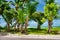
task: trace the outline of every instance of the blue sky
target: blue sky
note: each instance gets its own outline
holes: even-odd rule
[[[37,7],[37,10],[36,11],[38,11],[38,12],[44,12],[44,6],[45,6],[45,3],[44,0],[38,0],[39,3]],[[6,22],[3,19],[0,19],[0,24],[2,26],[6,25]],[[30,23],[30,26],[32,25],[33,26],[35,25],[36,27],[37,23],[33,21],[29,22]],[[57,3],[58,7],[60,5],[60,0],[55,0],[56,3]],[[48,25],[46,21],[42,26],[44,25],[44,26],[47,26]],[[60,25],[58,22],[52,21],[55,22],[53,25],[57,24],[58,27],[58,24]],[[14,1],[14,0],[7,0],[7,1]],[[14,6],[10,5],[12,8],[14,8]],[[0,16],[0,18],[3,18]],[[58,20],[58,21],[60,21]],[[33,24],[33,25],[32,24]]]
[[[45,4],[44,0],[38,0],[39,3],[37,7],[37,11],[40,12],[44,12],[44,8]],[[58,4],[56,5],[60,5],[60,0],[55,0],[55,2]],[[9,1],[15,1],[13,0],[6,0]],[[11,5],[12,9],[13,8],[15,7]]]
[[[38,0],[39,4],[38,3],[36,11],[40,11],[43,12],[45,10],[43,8],[45,4],[44,0]],[[14,8],[13,4],[12,6],[11,4],[11,8]],[[13,0],[6,0],[9,1],[15,1]]]

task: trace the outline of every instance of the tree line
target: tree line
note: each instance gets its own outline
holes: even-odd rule
[[[14,3],[13,1],[9,1],[9,2],[5,0],[0,0],[0,16],[1,14],[3,18],[7,24],[7,31],[10,31],[11,29],[12,22],[14,22],[15,20],[15,22],[13,26],[15,31],[20,31],[22,34],[23,32],[26,33],[27,31],[28,23],[30,20],[34,20],[34,21],[38,22],[37,29],[38,30],[42,29],[41,28],[41,26],[47,19],[48,21],[48,33],[52,32],[51,31],[52,26],[52,22],[56,17],[58,13],[58,8],[56,3],[54,1],[56,0],[44,0],[46,4],[44,7],[44,12],[43,13],[41,12],[36,12],[37,5],[40,3],[35,0],[14,0]],[[16,8],[11,8],[11,6],[10,5],[16,6],[14,7]],[[16,26],[17,24],[17,28],[16,30]]]

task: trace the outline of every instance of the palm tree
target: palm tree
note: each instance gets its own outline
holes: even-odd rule
[[[47,3],[44,9],[45,13],[44,11],[45,18],[46,16],[48,20],[48,25],[49,25],[48,29],[48,33],[52,32],[51,31],[52,23],[53,20],[56,16],[58,12],[58,9],[55,3],[54,4],[54,0],[48,0],[50,1],[46,0]]]
[[[14,7],[15,5],[15,11],[19,11],[18,10],[20,6],[21,9],[23,3],[22,2],[24,1],[20,0],[14,0],[15,2],[10,1],[10,2]],[[18,24],[19,21],[17,15],[18,17],[18,13],[16,12],[14,14],[14,18],[16,21],[16,23],[15,22],[14,26],[16,32],[16,24]],[[19,29],[19,25],[17,30],[18,32]]]
[[[7,31],[10,31],[10,26],[12,23],[13,15],[10,13],[11,12],[5,9],[4,12],[4,14],[2,15],[7,24]]]
[[[10,6],[9,6],[9,3],[6,0],[2,0],[0,2],[1,5],[0,5],[0,10],[1,12],[0,13],[6,22],[7,24],[7,29],[8,29],[8,31],[10,31],[10,22],[8,22],[9,21],[8,18],[6,18],[7,16],[11,14],[6,13],[8,11],[10,10]],[[6,13],[6,14],[5,13]],[[9,17],[10,18],[10,17]]]
[[[24,24],[24,21],[25,19],[24,19],[24,2],[25,2],[25,0],[15,0],[15,3],[10,1],[15,7],[16,14],[15,15],[16,15],[15,17],[17,22],[15,23],[15,25],[18,24],[18,30],[19,30],[19,24],[21,26],[21,31],[22,31],[22,26]],[[17,14],[17,15],[16,14]],[[20,24],[21,24],[21,25]]]
[[[39,2],[37,2],[34,0],[29,0],[25,1],[25,11],[26,9],[25,13],[27,14],[25,24],[25,34],[27,31],[28,22],[30,19],[32,14],[36,11],[36,7],[38,3]],[[34,3],[31,3],[32,2]]]
[[[40,30],[42,28],[40,27],[46,20],[45,16],[44,18],[44,13],[38,12],[36,12],[32,14],[32,19],[37,22],[38,22],[37,29],[38,30]]]
[[[25,23],[25,31],[26,31],[28,24],[29,19],[32,14],[33,13],[36,11],[36,5],[37,5],[37,2],[32,0],[24,0],[22,1],[22,0],[15,0],[15,3],[12,3],[12,4],[15,4],[15,8],[17,12],[17,15],[16,18],[18,20],[18,23],[22,24]],[[23,22],[23,19],[25,20],[25,22]],[[34,3],[31,3],[31,1]],[[20,11],[19,11],[20,8]],[[32,9],[34,9],[32,10]],[[22,14],[20,15],[20,14]],[[24,18],[22,19],[22,18]],[[23,12],[22,11],[23,11]],[[25,16],[25,17],[24,16]],[[21,28],[22,28],[22,27]],[[22,29],[21,30],[22,30]]]

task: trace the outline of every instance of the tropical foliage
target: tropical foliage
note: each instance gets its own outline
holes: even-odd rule
[[[46,18],[48,20],[48,24],[49,26],[48,26],[48,32],[50,33],[51,32],[51,28],[52,28],[52,22],[56,17],[58,12],[58,8],[55,2],[54,2],[54,0],[45,0],[46,3],[46,5],[44,6],[44,12],[42,13],[42,12],[36,12],[36,9],[37,9],[37,5],[40,4],[36,0],[14,0],[14,2],[13,1],[8,2],[8,1],[5,0],[0,0],[0,15],[2,15],[3,19],[5,20],[6,23],[7,23],[7,31],[11,31],[11,29],[10,28],[12,27],[12,23],[15,31],[20,31],[21,33],[26,33],[27,32],[28,23],[30,20],[33,20],[38,23],[37,28],[38,30],[41,29],[41,26],[46,21]],[[11,8],[11,6],[10,5],[13,5],[15,8]],[[16,22],[13,24],[13,22]],[[16,28],[16,26],[18,27]],[[17,29],[17,30],[16,30]]]
[[[48,22],[49,27],[48,32],[51,32],[51,28],[52,22],[56,16],[58,12],[58,8],[56,4],[55,5],[54,0],[50,0],[48,1],[46,0],[46,4],[47,3],[45,7],[44,8],[44,12],[45,10],[44,14],[46,18],[47,16]]]

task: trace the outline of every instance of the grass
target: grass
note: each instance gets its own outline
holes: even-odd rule
[[[47,32],[46,31],[48,30],[44,29],[38,30],[35,28],[29,28],[28,31],[29,34],[46,34]]]
[[[35,28],[29,28],[28,31],[29,34],[39,34],[37,35],[42,34],[52,34],[56,35],[60,34],[60,27],[55,28],[57,27],[50,29],[52,30],[51,33],[49,33],[47,32],[48,28],[43,28],[39,30],[38,30]]]
[[[29,30],[27,32],[28,34],[32,34],[43,35],[44,33],[44,35],[48,34],[57,35],[59,34],[60,36],[60,27],[56,27],[51,29],[53,31],[50,33],[47,32],[48,28],[43,28],[39,30],[38,30],[35,28],[30,28],[26,29]],[[19,32],[14,31],[14,30],[13,28],[11,32],[7,32],[9,33],[14,34],[21,34],[19,30]],[[0,28],[0,29],[2,32],[6,32],[6,28]]]

